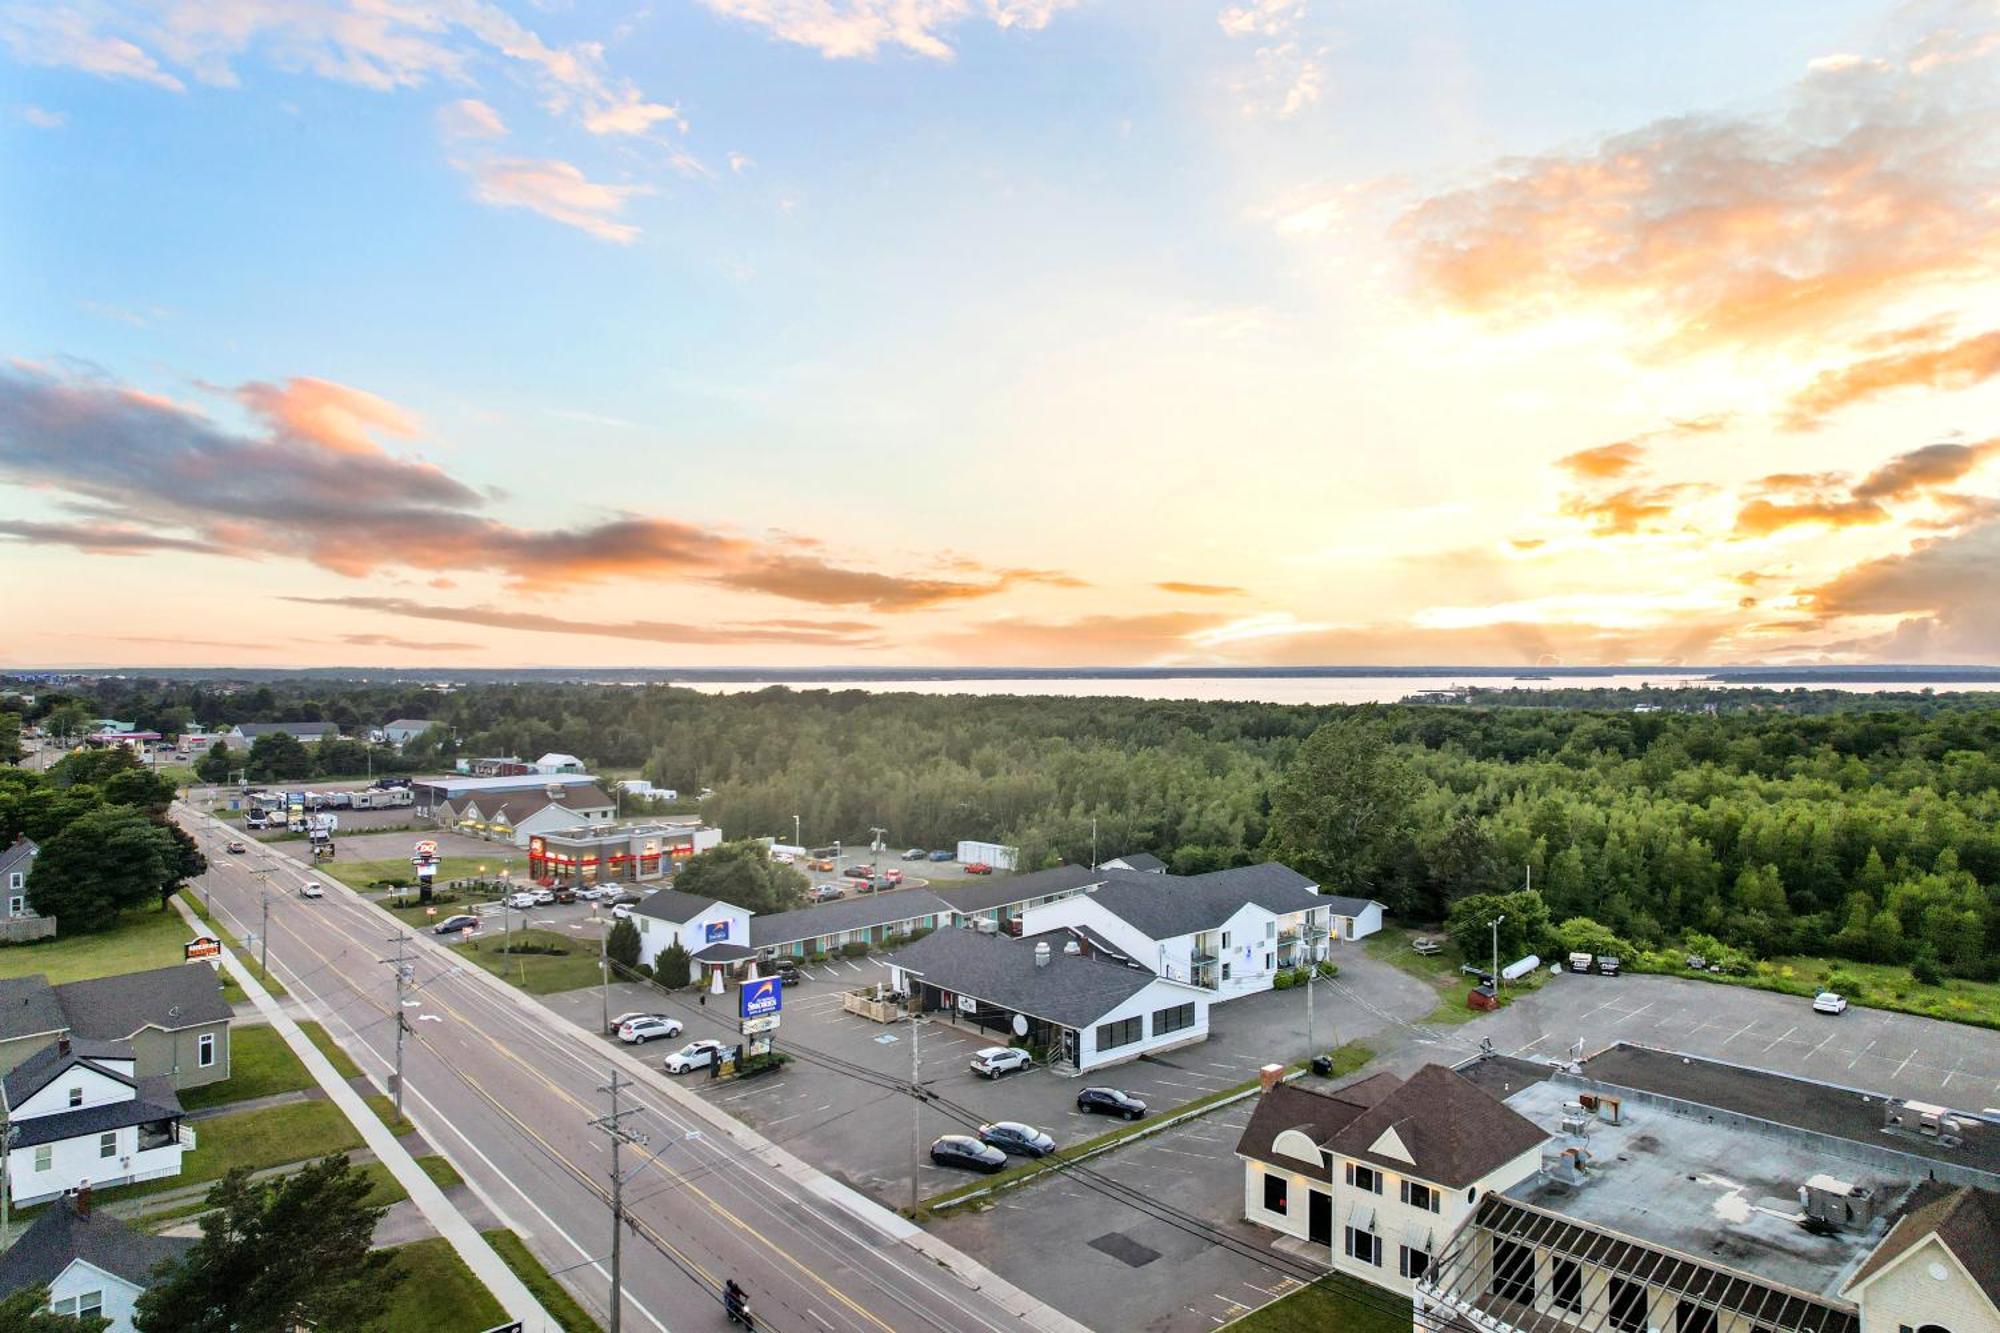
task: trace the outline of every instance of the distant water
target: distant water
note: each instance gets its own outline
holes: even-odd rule
[[[1171,700],[1232,701],[1314,705],[1393,703],[1419,692],[1476,686],[1493,689],[1628,688],[1694,686],[1705,688],[1789,688],[1830,689],[1859,693],[1937,691],[2000,691],[2000,680],[1962,682],[1910,680],[1856,682],[1762,679],[1752,682],[1728,682],[1690,675],[1574,675],[1535,680],[1483,674],[1456,680],[1446,675],[1384,675],[1374,676],[1145,677],[1141,678],[1068,677],[887,680],[684,681],[682,687],[711,694],[741,693],[781,685],[794,690],[846,690],[933,695],[977,695],[1119,697]]]

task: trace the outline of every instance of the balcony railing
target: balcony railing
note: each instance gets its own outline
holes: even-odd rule
[[[1197,967],[1211,966],[1220,960],[1216,954],[1202,951],[1198,949],[1191,954],[1191,962]]]
[[[1293,927],[1280,929],[1277,933],[1277,941],[1281,944],[1294,944],[1301,938],[1301,928]]]

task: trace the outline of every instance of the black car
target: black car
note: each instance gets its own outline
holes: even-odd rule
[[[776,959],[770,965],[772,975],[776,976],[784,986],[794,985],[803,979],[797,963],[789,957]]]
[[[621,892],[610,900],[612,906],[635,906],[644,901],[643,895],[635,892]]]
[[[464,914],[458,914],[446,918],[432,927],[432,933],[440,935],[454,934],[474,928],[478,925],[478,917]]]
[[[1055,1143],[1051,1135],[1019,1122],[997,1122],[980,1126],[978,1136],[983,1143],[1009,1154],[1039,1159],[1054,1151]]]
[[[570,885],[556,886],[552,891],[553,902],[557,904],[570,904],[577,901],[576,889]]]
[[[973,1137],[961,1135],[946,1135],[936,1140],[930,1148],[931,1161],[941,1166],[956,1167],[990,1174],[1005,1168],[1008,1154]]]
[[[1121,1090],[1105,1087],[1088,1087],[1079,1092],[1076,1101],[1077,1109],[1082,1112],[1124,1116],[1128,1120],[1137,1120],[1146,1113],[1147,1107],[1145,1102]]]

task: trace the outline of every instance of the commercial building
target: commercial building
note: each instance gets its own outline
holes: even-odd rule
[[[706,982],[714,972],[733,973],[754,957],[749,928],[751,913],[746,909],[714,899],[663,889],[649,894],[631,913],[640,935],[640,961],[648,967],[659,968],[661,954],[677,944],[689,955],[689,981]]]
[[[196,1243],[194,1237],[154,1237],[93,1208],[93,1191],[87,1188],[63,1196],[42,1212],[0,1257],[0,1297],[30,1287],[47,1287],[49,1312],[59,1315],[99,1316],[109,1321],[105,1333],[133,1333],[136,1304],[158,1268],[181,1258]]]
[[[330,737],[339,737],[339,729],[335,724],[327,722],[267,722],[263,723],[241,723],[230,728],[223,736],[233,750],[240,750],[252,744],[260,737],[281,734],[290,736],[306,744],[313,744]]]
[[[1019,936],[1022,916],[1029,909],[1081,893],[1104,880],[1103,872],[1082,866],[1065,865],[1046,870],[985,880],[964,885],[938,886],[940,894],[951,904],[956,924]]]
[[[549,752],[541,756],[533,765],[534,771],[544,774],[582,774],[586,767],[579,758],[573,755],[559,752]]]
[[[888,955],[892,988],[911,997],[920,1012],[947,1014],[953,1021],[993,1033],[1002,1044],[1016,1040],[1044,1053],[1053,1069],[1084,1071],[1206,1040],[1210,994],[1198,988],[1041,940],[1016,939],[974,930],[946,930],[933,933]]]
[[[225,1080],[231,1073],[230,1026],[232,1013],[211,967],[197,962],[52,986],[40,975],[0,980],[0,1071],[13,1068],[54,1039],[121,1043],[131,1049],[139,1078],[166,1077],[173,1087],[185,1089]]]
[[[468,796],[489,796],[496,793],[531,791],[559,785],[596,785],[596,778],[586,774],[538,774],[524,766],[520,772],[502,775],[471,776],[456,774],[412,778],[410,786],[417,814],[429,816],[445,805],[461,801]]]
[[[615,815],[615,801],[592,782],[475,793],[441,806],[433,813],[438,825],[466,834],[527,847],[535,834],[611,824]]]
[[[763,959],[833,953],[850,944],[865,944],[873,948],[906,939],[914,933],[934,930],[949,922],[952,908],[942,897],[927,889],[910,889],[864,895],[775,914],[751,915],[749,941]]]
[[[170,1077],[139,1075],[132,1045],[61,1037],[20,1062],[0,1080],[11,1144],[7,1157],[7,1187],[15,1205],[34,1204],[79,1187],[119,1185],[180,1174],[182,1154],[194,1146],[195,1135],[181,1126],[182,1110]]]
[[[1424,1071],[1426,1096],[1378,1095],[1370,1080],[1327,1096],[1281,1087],[1266,1091],[1238,1148],[1246,1168],[1246,1218],[1305,1241],[1343,1271],[1410,1297],[1416,1328],[1489,1333],[1995,1333],[2000,1316],[2000,1119],[1623,1043],[1574,1064],[1538,1064],[1505,1057],[1476,1061],[1447,1076]],[[1444,1186],[1432,1229],[1407,1209],[1409,1181]],[[1305,1191],[1306,1223],[1298,1229],[1294,1191]]]
[[[527,839],[530,879],[553,884],[629,883],[657,881],[672,875],[679,863],[722,842],[722,831],[693,820],[655,820],[637,824],[585,826],[531,833]]]

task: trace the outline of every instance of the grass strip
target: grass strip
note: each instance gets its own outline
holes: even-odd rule
[[[311,1020],[298,1021],[299,1027],[318,1050],[333,1066],[337,1074],[344,1079],[352,1079],[360,1076],[362,1072],[353,1060],[334,1041],[330,1035],[319,1022]]]
[[[1322,1333],[1333,1329],[1341,1333],[1409,1333],[1411,1313],[1386,1291],[1370,1287],[1347,1275],[1331,1274],[1284,1296],[1223,1326],[1235,1333]]]
[[[505,1322],[505,1310],[444,1238],[433,1238],[396,1247],[393,1270],[404,1277],[395,1287],[391,1309],[369,1329],[369,1333],[476,1333]]]
[[[482,1235],[528,1288],[564,1333],[602,1333],[601,1325],[558,1283],[513,1232],[502,1228],[485,1231]]]

